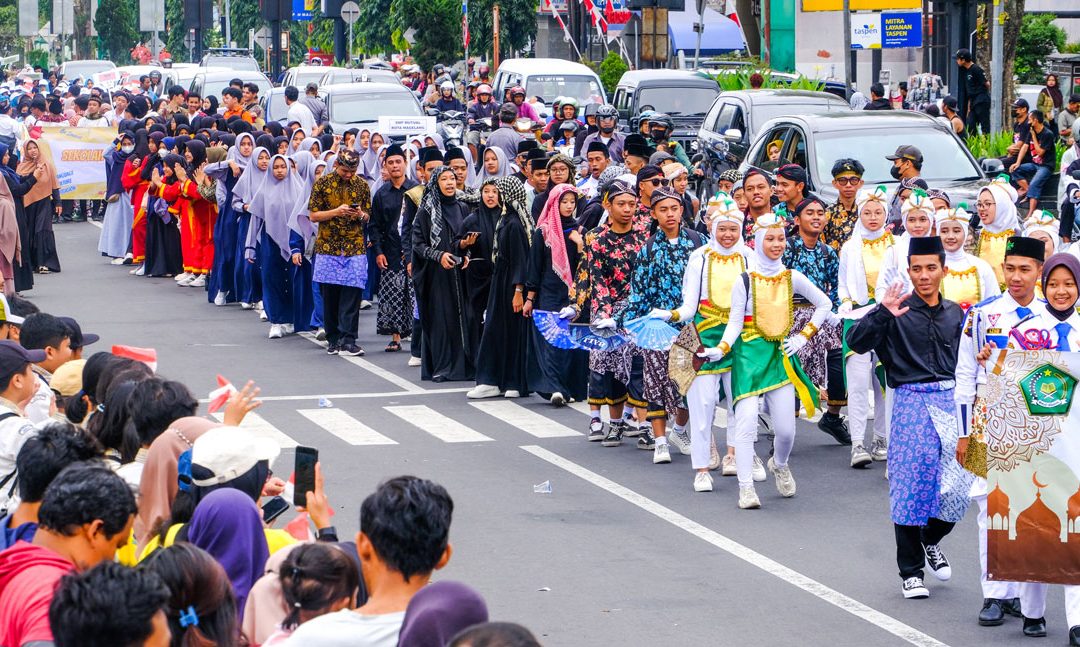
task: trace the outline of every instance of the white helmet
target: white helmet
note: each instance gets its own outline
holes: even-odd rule
[[[442,92],[448,90],[453,92],[454,88],[454,83],[448,80],[442,82],[439,87]]]

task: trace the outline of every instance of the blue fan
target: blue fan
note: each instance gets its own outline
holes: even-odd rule
[[[678,334],[677,330],[664,321],[647,317],[640,317],[625,322],[625,329],[630,332],[636,345],[641,348],[651,350],[668,350]]]
[[[585,324],[570,324],[568,320],[560,318],[557,312],[538,310],[534,310],[532,315],[534,323],[547,342],[558,349],[601,350],[612,350],[621,346],[627,342],[627,338],[616,331],[595,329]]]
[[[592,328],[585,324],[570,324],[570,333],[579,348],[584,350],[611,351],[627,343],[627,337],[614,330]]]

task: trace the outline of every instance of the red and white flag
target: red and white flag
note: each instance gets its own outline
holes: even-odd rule
[[[219,374],[217,377],[218,388],[211,391],[209,395],[208,412],[213,413],[224,407],[228,401],[237,390],[231,383],[231,382]]]

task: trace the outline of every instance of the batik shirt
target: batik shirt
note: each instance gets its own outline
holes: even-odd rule
[[[348,181],[343,179],[335,172],[325,175],[315,182],[310,196],[309,205],[310,212],[327,211],[338,207],[343,204],[357,204],[363,212],[370,213],[370,190],[367,183],[357,175]],[[315,246],[316,253],[337,256],[357,256],[367,254],[364,236],[364,220],[357,218],[336,217],[319,223]]]
[[[592,322],[604,318],[614,318],[620,315],[630,294],[630,286],[636,259],[647,238],[647,232],[635,226],[623,234],[613,232],[609,227],[605,226],[588,233],[585,239],[584,252],[576,275],[575,288],[580,309],[588,308]]]
[[[795,236],[788,239],[787,246],[782,257],[782,262],[785,267],[792,270],[797,270],[803,274],[816,286],[828,295],[835,309],[839,304],[837,288],[839,268],[838,255],[833,249],[819,240],[813,249],[807,248],[800,236]]]
[[[820,239],[838,253],[845,242],[851,238],[854,228],[858,220],[858,211],[854,207],[848,210],[838,201],[826,209],[827,220]]]
[[[691,253],[704,243],[704,237],[697,233],[680,227],[678,238],[674,241],[668,240],[662,231],[658,231],[643,247],[637,257],[631,281],[631,291],[624,317],[627,320],[646,315],[654,308],[669,310],[677,308],[682,304],[682,281]]]

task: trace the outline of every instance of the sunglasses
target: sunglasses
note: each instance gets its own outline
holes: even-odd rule
[[[845,176],[843,177],[834,178],[834,182],[838,185],[842,186],[849,185],[854,185],[858,184],[862,182],[862,178],[857,176]]]
[[[662,186],[669,186],[670,182],[668,179],[655,178],[643,181],[650,183],[655,188]]]

